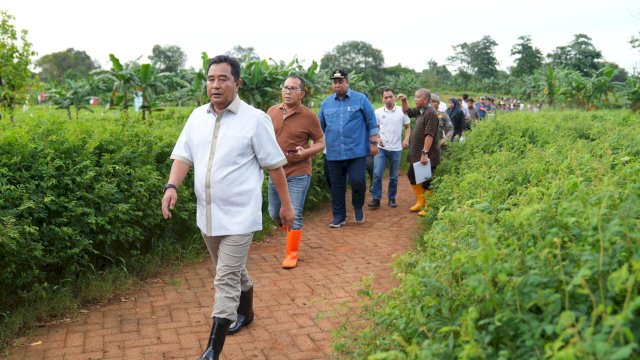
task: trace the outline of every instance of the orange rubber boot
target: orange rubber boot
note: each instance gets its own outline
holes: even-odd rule
[[[412,187],[416,196],[416,204],[411,207],[409,211],[416,212],[417,212],[421,210],[425,203],[425,200],[423,195],[425,191],[421,184],[411,184]]]
[[[301,238],[302,233],[302,229],[297,230],[290,230],[287,234],[286,255],[285,259],[282,263],[282,267],[286,269],[290,269],[296,267],[297,262],[298,258],[298,254]]]

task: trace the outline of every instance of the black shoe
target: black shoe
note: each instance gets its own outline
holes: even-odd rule
[[[355,208],[354,211],[354,218],[355,222],[359,224],[363,223],[365,216],[362,208]]]
[[[346,224],[346,220],[342,219],[343,220],[335,218],[334,218],[330,224],[329,225],[330,228],[339,228],[344,225]]]
[[[228,319],[224,318],[214,317],[211,331],[207,347],[201,356],[198,360],[218,360],[223,348],[225,340],[227,333],[232,321]]]
[[[240,300],[237,312],[237,319],[230,327],[228,331],[228,335],[233,335],[239,332],[242,328],[251,324],[254,318],[254,314],[252,306],[253,300],[253,286],[248,291],[242,291],[240,296]]]
[[[373,199],[368,203],[368,207],[373,208],[379,208],[380,206],[380,200],[378,199]]]
[[[388,201],[388,205],[393,208],[396,208],[397,207],[397,203],[396,203],[395,199],[389,199]]]

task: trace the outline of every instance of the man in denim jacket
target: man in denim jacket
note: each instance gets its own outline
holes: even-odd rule
[[[322,129],[325,135],[326,147],[326,157],[331,187],[333,218],[329,226],[333,228],[339,228],[346,223],[346,181],[348,177],[352,192],[352,204],[354,208],[354,221],[361,224],[364,220],[363,206],[365,201],[366,187],[366,156],[370,154],[376,155],[378,151],[378,127],[374,109],[366,96],[349,88],[348,72],[341,70],[334,70],[331,77],[334,93],[327,97],[322,103],[318,115]]]

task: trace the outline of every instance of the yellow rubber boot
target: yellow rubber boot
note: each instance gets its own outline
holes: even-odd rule
[[[287,236],[286,255],[285,259],[282,263],[282,267],[286,269],[290,269],[296,267],[297,262],[298,258],[298,254],[302,232],[302,228],[298,230],[292,230],[288,231]]]
[[[420,211],[420,209],[424,206],[425,202],[423,195],[425,191],[421,184],[411,184],[412,187],[416,196],[416,204],[411,207],[409,211],[415,212]]]
[[[430,199],[432,196],[432,190],[428,189],[425,189],[423,197],[423,199]],[[425,204],[423,209],[418,212],[419,217],[420,216],[424,216],[426,215],[426,211],[428,208],[428,206],[425,200]]]

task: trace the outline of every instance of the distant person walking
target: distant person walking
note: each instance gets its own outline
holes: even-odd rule
[[[394,90],[387,88],[383,90],[382,99],[384,106],[376,110],[375,114],[379,127],[379,133],[380,139],[378,145],[379,150],[374,159],[373,192],[372,190],[373,199],[369,202],[368,206],[372,208],[379,208],[382,195],[382,181],[387,161],[389,164],[388,205],[393,208],[397,207],[396,198],[398,182],[398,174],[401,160],[402,150],[408,147],[411,132],[410,127],[410,118],[403,113],[402,109],[396,106]],[[402,135],[403,127],[405,130],[404,141]]]
[[[454,98],[450,98],[448,102],[448,108],[446,112],[449,117],[450,118],[454,128],[453,141],[458,141],[462,139],[464,135],[464,131],[466,127],[465,117],[463,112],[459,105],[458,100]]]

